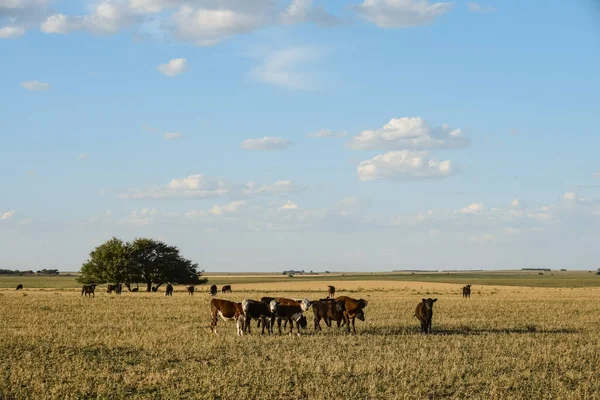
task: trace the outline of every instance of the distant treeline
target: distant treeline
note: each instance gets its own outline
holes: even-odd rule
[[[442,272],[482,272],[485,270],[469,270],[463,270],[455,269],[453,270],[442,270]]]
[[[16,270],[0,269],[0,275],[37,275],[35,274],[42,275],[59,275],[59,270],[55,269],[45,269],[39,270],[36,272],[29,270],[22,271]]]
[[[523,268],[520,270],[525,271],[551,271],[551,269],[549,268]]]
[[[439,270],[425,270],[411,269],[407,269],[405,270],[392,270],[392,272],[439,272]]]

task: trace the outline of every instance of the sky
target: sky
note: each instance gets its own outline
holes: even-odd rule
[[[400,269],[493,269],[536,268],[597,269],[600,256],[600,74],[600,1],[465,1],[439,2],[423,0],[0,0],[0,268],[78,270],[93,248],[114,236],[127,240],[147,236],[175,245],[204,271],[280,271],[290,269],[345,271],[386,271]]]

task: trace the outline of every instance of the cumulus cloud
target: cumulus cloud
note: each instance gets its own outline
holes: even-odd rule
[[[425,149],[448,148],[461,148],[466,147],[469,143],[468,139],[460,129],[452,129],[447,125],[443,125],[439,127],[431,127],[422,117],[405,117],[401,118],[393,118],[385,125],[380,129],[363,131],[358,135],[354,137],[348,145],[351,149]]]
[[[447,2],[430,3],[428,0],[364,0],[361,4],[357,6],[358,12],[367,20],[381,28],[402,28],[430,24],[437,18],[450,10],[453,3]]]
[[[278,180],[274,184],[266,185],[258,185],[254,182],[248,182],[241,190],[241,194],[244,196],[273,195],[279,196],[301,191],[302,189],[297,187],[291,180]]]
[[[278,137],[265,137],[261,138],[251,139],[244,140],[241,144],[241,148],[248,150],[279,150],[284,149],[290,146],[292,144],[289,141]]]
[[[187,66],[187,58],[177,58],[171,60],[167,63],[161,64],[156,68],[163,74],[169,77],[173,77],[182,73],[186,70]]]
[[[566,192],[563,197],[564,201],[569,202],[576,202],[578,199],[578,197],[576,193],[574,192]]]
[[[288,7],[281,13],[280,17],[282,24],[294,24],[309,21],[322,26],[332,26],[340,23],[339,18],[328,13],[322,8],[313,6],[313,0],[292,0]]]
[[[183,136],[181,133],[177,132],[168,132],[163,135],[163,138],[167,140],[174,140],[183,138]]]
[[[220,178],[211,178],[201,174],[197,174],[182,178],[173,179],[165,186],[157,186],[146,190],[132,189],[127,192],[120,195],[121,198],[135,199],[152,198],[174,198],[181,197],[186,198],[195,197],[199,198],[216,197],[228,194],[230,190],[230,185]]]
[[[347,132],[335,131],[328,129],[321,129],[318,131],[310,133],[307,135],[308,137],[319,138],[337,137],[337,138],[341,137],[345,137],[347,134]]]
[[[286,203],[281,206],[281,209],[286,210],[298,209],[298,205],[290,200],[289,199]]]
[[[21,83],[21,86],[26,89],[32,91],[44,91],[48,90],[51,86],[47,83],[36,80],[32,80],[30,81],[26,81]]]
[[[384,179],[389,180],[404,180],[417,179],[440,178],[449,176],[453,174],[452,164],[450,160],[440,161],[429,158],[428,152],[414,152],[405,150],[403,151],[394,151],[386,153],[360,163],[357,169],[357,173],[360,180],[365,181]]]
[[[1,28],[0,29],[0,39],[9,39],[16,38],[21,36],[25,33],[25,29],[24,29],[20,27],[10,26],[6,26]]]
[[[296,47],[276,51],[269,54],[265,57],[260,64],[251,71],[251,76],[255,79],[272,85],[284,87],[292,89],[315,89],[318,85],[315,78],[310,72],[302,69],[302,65],[305,65],[317,59],[320,53],[317,49],[309,47]]]
[[[239,210],[245,205],[245,201],[234,201],[228,204],[220,205],[214,205],[209,211],[210,214],[217,216],[222,216],[235,213]]]
[[[0,220],[8,220],[14,217],[16,213],[16,211],[12,210],[11,211],[7,211],[2,213],[0,213]]]
[[[495,8],[489,6],[485,6],[480,4],[476,2],[469,2],[467,5],[468,9],[473,12],[478,13],[487,13],[496,12]]]
[[[521,210],[526,208],[527,206],[525,203],[520,200],[516,198],[514,199],[513,199],[511,203],[511,207],[516,210]]]
[[[459,210],[459,213],[464,214],[475,214],[479,213],[484,210],[485,207],[484,207],[483,203],[477,202],[479,203],[473,203],[468,206],[463,208]]]

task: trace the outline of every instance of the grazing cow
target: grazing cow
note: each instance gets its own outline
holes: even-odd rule
[[[195,286],[189,286],[188,285],[187,290],[189,294],[189,295],[193,295],[195,290]]]
[[[337,307],[337,302],[332,301],[328,298],[317,301],[312,301],[311,306],[314,316],[314,330],[322,330],[320,323],[321,319],[323,319],[328,327],[330,327],[331,323],[329,319],[329,312],[331,307]],[[343,302],[340,303],[343,304]]]
[[[22,284],[18,284],[16,288],[16,290],[21,290],[23,289],[23,285]]]
[[[210,288],[210,295],[212,296],[216,296],[218,290],[216,285],[212,285]]]
[[[237,303],[222,299],[213,298],[210,303],[211,315],[211,329],[216,335],[217,333],[216,329],[218,316],[220,316],[224,321],[231,320],[236,321],[237,334],[241,336],[243,332],[245,321],[244,311],[241,303]]]
[[[139,292],[139,287],[137,287],[132,289],[131,288],[131,292]]]
[[[350,332],[350,322],[352,322],[353,333],[356,334],[355,325],[355,318],[364,321],[364,313],[363,309],[368,305],[367,301],[363,299],[354,299],[347,296],[342,296],[335,298],[336,302],[340,301],[344,301],[344,319],[347,325],[347,331]]]
[[[245,325],[244,330],[250,334],[251,332],[250,324],[252,319],[258,320],[258,327],[260,327],[262,321],[262,330],[261,335],[264,335],[265,328],[267,328],[267,331],[270,335],[272,332],[271,320],[273,315],[269,306],[269,305],[262,301],[246,300],[242,301],[242,306],[245,318]]]
[[[283,305],[274,300],[270,304],[270,309],[273,314],[271,321],[271,330],[273,327],[276,318],[277,320],[279,333],[281,334],[281,321],[284,320],[290,322],[290,334],[293,334],[293,323],[295,320],[297,327],[298,335],[300,335],[300,327],[306,328],[307,324],[306,316],[303,316],[303,312],[307,311],[310,305],[310,301],[307,299],[302,299],[301,304],[291,305]]]
[[[171,284],[167,284],[166,287],[165,296],[172,296],[173,292],[173,286]]]
[[[433,311],[433,305],[437,300],[437,298],[432,299],[427,297],[427,299],[423,298],[421,303],[417,305],[415,313],[415,317],[421,322],[421,333],[426,334],[431,332],[431,326]]]
[[[227,293],[227,292],[231,293],[232,292],[231,285],[224,285],[222,288],[222,293]]]
[[[83,285],[81,294],[87,296],[85,297],[90,296],[95,297],[95,287],[98,285],[94,284],[90,284],[86,285]]]
[[[469,284],[465,286],[464,285],[462,292],[463,290],[463,298],[470,298],[471,290],[471,285]]]
[[[112,285],[108,284],[110,285],[107,285],[107,293],[112,293],[113,291],[117,294],[121,294],[122,287],[120,284],[116,284]]]
[[[334,298],[335,292],[335,287],[331,285],[328,285],[328,298]]]

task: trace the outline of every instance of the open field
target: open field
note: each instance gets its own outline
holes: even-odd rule
[[[315,399],[348,398],[462,399],[467,398],[504,399],[600,399],[600,382],[597,378],[597,367],[600,363],[600,288],[543,288],[473,285],[472,299],[461,299],[458,284],[385,280],[360,280],[358,275],[349,275],[325,282],[301,279],[266,282],[237,282],[233,293],[217,297],[238,300],[271,294],[314,299],[325,296],[327,283],[335,284],[340,294],[369,300],[365,322],[357,321],[358,336],[333,328],[313,333],[311,311],[307,312],[310,327],[300,336],[258,336],[254,324],[252,336],[236,337],[234,323],[219,321],[218,337],[210,332],[209,297],[204,291],[188,297],[179,286],[171,299],[160,293],[125,293],[121,296],[109,295],[99,287],[95,299],[82,298],[77,291],[28,288],[17,292],[13,288],[0,290],[0,399],[53,398],[125,398],[142,399],[175,398],[266,399],[310,398]],[[439,298],[434,308],[433,335],[421,336],[413,309],[423,296]]]

